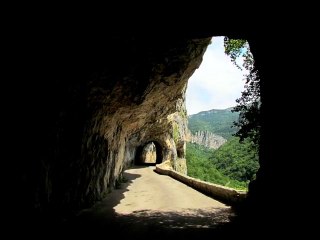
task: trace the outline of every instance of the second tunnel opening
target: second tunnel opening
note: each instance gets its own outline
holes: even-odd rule
[[[153,166],[162,163],[163,159],[162,147],[161,146],[158,142],[154,141],[150,141],[145,144],[138,146],[136,152],[134,164],[136,165]]]

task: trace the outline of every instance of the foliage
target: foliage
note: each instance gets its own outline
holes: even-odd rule
[[[237,58],[243,55],[243,53],[248,46],[247,46],[248,44],[246,40],[240,39],[230,39],[226,37],[225,36],[224,43],[225,53],[230,56],[232,62],[240,69],[243,69],[236,63]]]
[[[238,137],[234,137],[223,145],[213,153],[210,157],[210,159],[215,167],[223,174],[235,180],[246,182],[250,181],[255,178],[255,174],[259,167],[259,160],[257,152],[253,146],[253,142],[246,138],[241,144]]]
[[[173,123],[173,138],[176,144],[178,141],[180,136],[179,129],[178,125],[175,123]]]
[[[207,130],[223,137],[227,139],[231,138],[233,134],[235,134],[238,128],[232,128],[233,122],[239,118],[239,114],[235,112],[232,112],[232,108],[228,108],[223,110],[213,109],[209,111],[205,111],[195,114],[189,116],[188,123],[188,127],[193,134],[197,131],[203,131]]]
[[[218,112],[228,110],[213,110],[196,114],[189,117],[189,129],[193,132],[201,130],[207,130],[227,138],[229,141],[216,150],[210,150],[195,144],[187,144],[187,150],[186,155],[188,167],[188,175],[202,180],[236,188],[243,188],[247,187],[248,183],[255,178],[255,174],[259,168],[258,153],[260,141],[261,118],[260,109],[261,105],[260,92],[260,80],[258,72],[254,64],[254,60],[247,41],[237,39],[229,39],[226,37],[224,42],[225,48],[225,53],[230,56],[233,63],[242,70],[245,69],[245,88],[240,98],[236,100],[237,104],[230,112]],[[243,63],[241,68],[238,64],[237,59],[243,56]],[[235,128],[231,129],[232,123]]]
[[[188,169],[188,175],[192,177],[197,178],[201,180],[234,188],[243,190],[247,188],[247,182],[242,182],[234,180],[229,177],[225,175],[219,170],[215,166],[213,161],[210,158],[214,155],[214,150],[208,149],[196,144],[188,143],[187,146],[186,156]]]
[[[187,110],[186,109],[182,109],[182,110],[178,112],[181,117],[183,118],[187,118]]]
[[[238,57],[243,57],[243,63],[242,65],[247,72],[248,73],[244,75],[245,79],[245,89],[242,93],[242,96],[236,100],[237,106],[231,111],[240,113],[238,121],[233,123],[238,129],[235,135],[240,138],[240,141],[244,141],[247,137],[253,141],[252,147],[258,149],[260,142],[260,134],[261,124],[260,115],[261,117],[260,110],[261,103],[260,96],[260,80],[258,72],[256,68],[255,68],[253,56],[250,50],[248,42],[244,40],[234,39],[230,39],[225,36],[224,43],[225,49],[225,53],[230,56],[231,59],[234,64],[239,67],[236,61]]]

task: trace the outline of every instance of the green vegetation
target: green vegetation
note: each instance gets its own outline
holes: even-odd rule
[[[187,118],[187,114],[186,109],[182,109],[182,110],[178,112],[181,117],[183,118]]]
[[[242,39],[230,39],[227,37],[224,38],[224,42],[225,54],[226,54],[230,56],[232,62],[241,70],[242,68],[238,65],[236,61],[238,57],[244,56],[247,52],[248,47],[248,43],[246,40]]]
[[[238,120],[239,114],[240,113],[232,112],[232,108],[221,110],[214,109],[209,111],[205,111],[195,114],[189,116],[188,121],[188,127],[193,134],[197,131],[203,131],[207,130],[211,132],[221,136],[227,139],[227,140],[231,138],[233,134],[237,133],[237,128],[232,126],[234,122]]]
[[[243,74],[246,81],[245,85],[245,89],[242,93],[241,97],[236,100],[237,104],[233,109],[219,110],[212,110],[189,116],[189,129],[193,132],[201,130],[207,130],[224,137],[229,141],[216,150],[209,150],[194,144],[188,144],[186,157],[188,166],[188,175],[202,180],[240,189],[247,187],[250,180],[255,180],[255,174],[259,167],[259,153],[260,139],[261,119],[260,78],[257,70],[254,64],[254,60],[247,41],[239,39],[230,39],[225,36],[225,53],[230,56],[233,63],[240,69],[244,68],[248,74]],[[241,68],[236,61],[238,57],[243,57],[243,63]],[[230,128],[233,124],[234,128]]]
[[[188,143],[187,146],[186,156],[188,169],[188,175],[191,177],[197,178],[201,180],[221,185],[241,190],[247,189],[248,181],[242,182],[231,178],[223,173],[222,169],[223,169],[222,165],[219,165],[220,170],[216,166],[214,162],[214,156],[216,151],[209,149],[207,149],[201,146],[196,144]],[[220,158],[217,158],[216,162],[220,162]],[[233,173],[231,169],[230,168],[230,172]]]
[[[235,180],[243,182],[247,182],[253,180],[257,171],[259,167],[258,159],[258,155],[254,148],[252,147],[253,143],[247,139],[240,144],[238,136],[233,138],[214,152],[210,158],[214,166],[223,174]]]
[[[188,175],[206,181],[238,189],[243,189],[247,188],[249,181],[253,180],[259,167],[258,156],[258,152],[253,141],[248,138],[244,139],[240,144],[240,138],[232,136],[237,132],[237,128],[230,128],[238,118],[240,114],[231,112],[232,108],[222,110],[212,110],[198,113],[190,116],[189,121],[189,129],[193,129],[193,131],[208,130],[225,137],[229,140],[217,150],[209,149],[196,144],[187,144],[187,150],[186,154],[188,170]]]
[[[175,123],[173,123],[173,138],[175,143],[177,143],[179,139],[180,136],[179,129],[178,125]]]
[[[261,114],[260,109],[261,109],[260,86],[260,79],[258,71],[255,65],[254,59],[249,47],[249,45],[247,41],[239,39],[230,39],[225,36],[224,43],[225,49],[225,53],[230,56],[232,61],[235,65],[241,69],[243,69],[237,65],[236,61],[238,57],[243,57],[243,67],[248,73],[244,75],[246,81],[245,85],[245,89],[242,93],[242,96],[236,100],[237,106],[232,110],[235,112],[239,112],[239,117],[238,121],[234,123],[238,130],[235,135],[239,137],[241,142],[245,139],[250,139],[253,143],[252,147],[256,148],[256,151],[259,151],[260,140],[261,118]]]

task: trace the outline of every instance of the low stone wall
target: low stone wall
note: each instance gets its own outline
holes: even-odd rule
[[[246,195],[246,191],[241,191],[230,188],[215,184],[202,181],[177,172],[173,170],[164,168],[159,164],[160,165],[156,165],[156,167],[155,171],[160,174],[167,175],[193,188],[203,193],[216,199],[229,205],[233,205],[237,204],[241,202],[245,199]]]

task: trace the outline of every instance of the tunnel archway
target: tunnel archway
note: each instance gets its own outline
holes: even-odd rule
[[[148,141],[148,142],[137,147],[134,164],[137,165],[149,165],[154,166],[154,165],[162,163],[163,159],[163,148],[160,143],[159,143],[156,141]],[[148,158],[154,158],[152,159],[146,159],[146,155],[149,154]]]
[[[28,114],[28,121],[32,126],[26,135],[35,138],[26,142],[31,145],[25,148],[30,151],[20,151],[29,153],[35,167],[25,161],[17,165],[23,168],[18,172],[19,186],[24,192],[19,192],[19,197],[24,196],[27,210],[33,211],[35,205],[41,210],[49,208],[69,209],[69,205],[79,208],[92,204],[103,196],[116,179],[122,167],[124,148],[130,132],[135,131],[150,122],[154,122],[154,117],[160,118],[171,110],[175,104],[169,94],[180,92],[174,87],[184,85],[176,79],[181,75],[188,76],[190,72],[182,73],[182,66],[196,66],[198,55],[192,53],[200,53],[205,41],[200,38],[216,35],[230,34],[230,32],[219,32],[209,30],[200,34],[190,34],[190,39],[176,41],[170,37],[150,39],[134,37],[130,38],[110,37],[101,44],[84,44],[80,54],[76,45],[66,45],[47,54],[49,62],[42,61],[46,66],[35,69],[39,78],[39,86],[45,91],[37,91],[33,87],[38,82],[23,82],[29,91],[23,90],[19,96],[26,95],[25,100],[30,95],[35,95],[35,102],[21,101],[29,111],[34,111],[35,114]],[[270,185],[272,192],[277,191],[283,196],[283,187],[279,184],[284,171],[290,165],[280,163],[284,158],[267,151],[273,147],[284,152],[280,140],[273,137],[284,127],[274,119],[262,118],[268,125],[264,132],[262,155],[262,167],[257,179],[257,184],[252,186],[251,194],[261,205],[267,202],[268,197],[273,199],[276,194],[269,194],[270,191],[263,191]],[[252,32],[251,38],[254,42],[255,53],[259,52],[258,67],[264,66],[260,74],[268,80],[273,80],[274,61],[265,61],[262,57],[268,57],[273,47],[278,46],[271,41],[266,44]],[[91,140],[94,133],[100,133],[99,122],[104,126],[108,150],[100,151],[101,148],[106,148],[106,144],[90,144],[88,149],[80,150]],[[278,75],[279,81],[264,81],[264,94],[267,87],[277,94],[273,99],[283,100],[282,92],[273,85],[281,80]],[[274,108],[279,109],[279,104],[268,104],[264,109],[264,116],[274,116]],[[43,85],[43,75],[52,78],[52,87],[48,88]],[[185,65],[182,61],[188,57],[187,53],[195,57]],[[142,103],[146,99],[155,105],[148,104],[148,112]],[[235,32],[231,36],[245,38],[249,36]],[[53,60],[59,59],[59,65],[55,65]],[[155,87],[147,88],[149,82]],[[256,191],[257,187],[263,186],[262,190]],[[42,70],[45,74],[39,74],[38,69]],[[99,51],[89,50],[89,46]],[[34,145],[42,146],[35,150]],[[107,66],[102,71],[100,66]],[[124,59],[123,54],[130,55]],[[132,151],[133,159],[136,151]],[[25,160],[25,155],[19,158]],[[283,69],[281,64],[278,69]],[[52,70],[47,74],[47,69]],[[199,45],[198,49],[192,50]],[[79,41],[75,41],[81,46]]]

